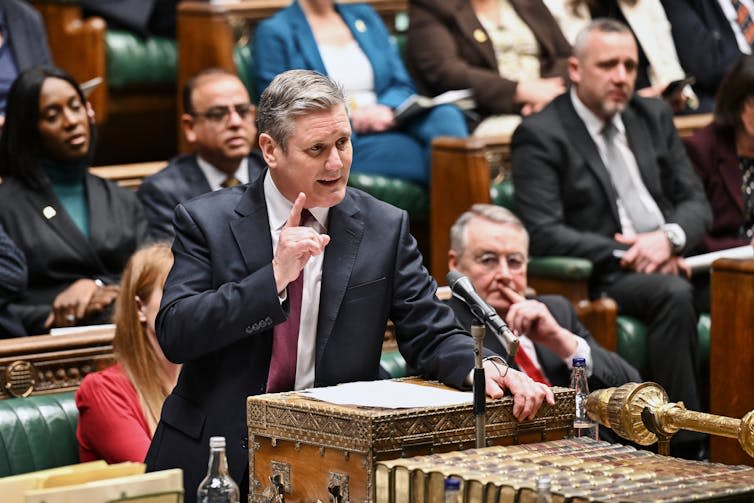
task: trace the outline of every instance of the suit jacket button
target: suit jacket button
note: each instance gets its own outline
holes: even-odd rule
[[[247,448],[248,450],[248,438],[249,437],[245,436],[241,438],[241,442],[240,442],[242,449],[246,450]]]

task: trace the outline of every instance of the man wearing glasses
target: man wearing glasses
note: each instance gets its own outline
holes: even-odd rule
[[[627,382],[641,382],[638,371],[618,355],[603,348],[579,321],[570,303],[562,296],[548,295],[526,298],[527,282],[528,234],[520,220],[508,210],[500,206],[477,204],[460,216],[451,229],[451,249],[449,253],[449,268],[467,276],[480,296],[493,307],[519,337],[521,345],[515,359],[515,365],[534,380],[550,385],[568,387],[573,357],[586,358],[590,390],[623,385]],[[470,327],[473,316],[463,301],[453,298],[448,302],[465,328]],[[484,342],[485,347],[505,357],[507,353],[494,333],[487,331]]]
[[[174,233],[172,222],[175,205],[205,193],[253,181],[263,170],[265,164],[258,150],[253,150],[256,134],[255,111],[245,87],[236,75],[221,69],[214,68],[202,71],[188,81],[183,90],[183,103],[185,112],[181,119],[184,134],[195,153],[174,157],[166,168],[144,180],[137,191],[149,222],[151,235],[156,239],[172,240]]]

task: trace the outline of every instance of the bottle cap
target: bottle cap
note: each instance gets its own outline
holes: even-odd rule
[[[586,359],[582,357],[574,357],[572,361],[572,366],[575,367],[586,367]]]
[[[536,482],[538,490],[539,489],[549,489],[551,486],[551,478],[548,476],[543,476],[538,478]]]
[[[445,489],[446,491],[450,490],[454,490],[456,491],[460,490],[460,480],[455,478],[449,478],[445,479]]]
[[[225,437],[221,436],[212,436],[214,437],[210,437],[209,444],[210,444],[210,448],[225,448],[226,444]]]

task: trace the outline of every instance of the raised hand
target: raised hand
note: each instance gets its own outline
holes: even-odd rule
[[[533,341],[546,347],[562,358],[567,358],[578,348],[578,342],[574,334],[559,325],[550,312],[546,305],[535,299],[528,299],[509,287],[503,286],[503,293],[507,296],[511,303],[504,319],[511,330],[517,335],[525,335]]]
[[[295,280],[308,261],[310,257],[321,254],[331,239],[328,235],[319,233],[311,227],[301,227],[301,214],[306,202],[306,196],[303,192],[298,195],[294,203],[285,225],[281,232],[272,262],[274,276],[278,293],[282,293],[290,282]]]

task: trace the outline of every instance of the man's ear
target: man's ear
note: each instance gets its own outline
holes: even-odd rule
[[[184,136],[188,142],[193,145],[197,139],[196,134],[194,131],[194,124],[195,126],[194,117],[187,113],[183,113],[181,117],[181,126],[183,130]]]
[[[449,270],[457,270],[459,258],[454,250],[449,250],[448,253],[448,266]]]
[[[145,308],[144,304],[138,295],[134,297],[134,298],[137,309],[138,319],[139,317],[139,322],[144,323],[148,322],[147,321],[147,316],[146,318]]]
[[[260,149],[265,161],[270,168],[274,168],[277,167],[277,142],[267,133],[261,133],[258,140]]]
[[[579,60],[574,56],[569,56],[567,64],[569,80],[573,83],[578,83],[580,80],[580,76],[579,72],[580,64]]]

